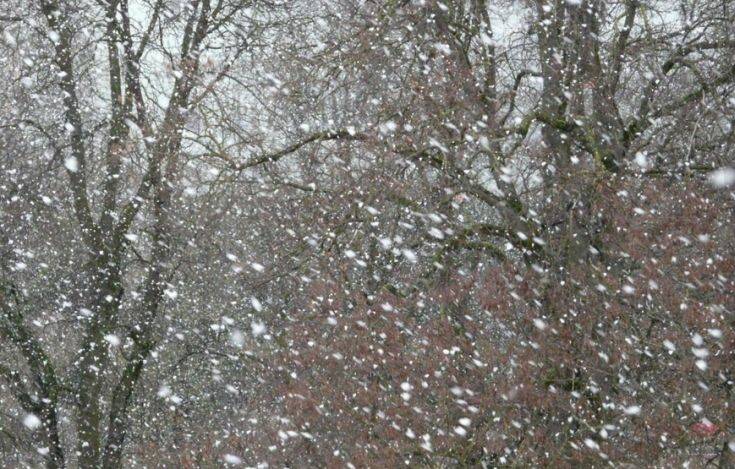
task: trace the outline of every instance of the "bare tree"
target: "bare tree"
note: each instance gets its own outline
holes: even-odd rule
[[[12,441],[15,456],[32,460],[34,446],[51,468],[168,464],[186,466],[243,462],[314,466],[415,464],[443,466],[676,464],[698,457],[704,464],[732,465],[733,305],[732,167],[735,138],[735,45],[732,1],[512,0],[251,2],[234,0],[54,2],[12,1],[0,20],[4,90],[0,90],[2,195],[0,333],[8,345],[0,353],[0,411],[18,416],[34,434]]]

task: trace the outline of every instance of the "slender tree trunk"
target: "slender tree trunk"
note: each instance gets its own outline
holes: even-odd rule
[[[101,448],[100,418],[101,414],[100,391],[101,386],[100,367],[104,358],[101,351],[103,337],[99,327],[95,327],[87,338],[87,349],[83,351],[83,356],[80,363],[81,369],[81,376],[78,395],[78,416],[77,423],[79,463],[80,467],[89,468],[97,467],[99,460]]]
[[[58,420],[55,400],[48,405],[43,413],[43,417],[48,445],[49,451],[46,461],[46,467],[49,469],[60,469],[65,467],[64,455],[59,433]]]
[[[104,439],[102,427],[102,402],[103,388],[109,369],[108,347],[104,336],[115,328],[121,298],[123,293],[119,268],[119,256],[114,256],[103,256],[98,260],[95,285],[101,285],[92,292],[96,298],[96,305],[92,308],[93,314],[86,332],[79,361],[80,377],[78,392],[78,422],[77,420],[79,463],[80,467],[99,467]]]

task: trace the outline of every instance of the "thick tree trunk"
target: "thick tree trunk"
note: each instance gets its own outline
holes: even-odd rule
[[[95,468],[99,463],[101,448],[101,434],[100,429],[101,407],[100,399],[101,381],[100,375],[103,358],[101,353],[103,336],[97,328],[88,338],[88,349],[83,352],[83,356],[80,364],[81,368],[81,376],[78,395],[78,414],[77,423],[79,466],[85,468]]]
[[[46,461],[46,467],[49,469],[60,469],[65,467],[63,448],[60,439],[57,414],[55,402],[48,405],[43,417],[48,445],[49,451]]]
[[[104,450],[102,467],[112,469],[120,467],[123,447],[128,427],[128,412],[134,388],[141,374],[148,351],[148,346],[147,348],[129,362],[124,371],[121,379],[113,392],[113,399],[111,405],[107,435],[107,439]]]
[[[101,427],[102,419],[102,403],[103,387],[109,371],[108,345],[105,340],[105,335],[115,329],[120,302],[123,292],[119,267],[119,255],[99,257],[96,267],[95,284],[100,286],[93,290],[96,305],[92,309],[93,313],[86,331],[79,361],[80,378],[78,392],[77,446],[80,467],[98,467],[101,462],[102,449],[104,442],[104,433]]]

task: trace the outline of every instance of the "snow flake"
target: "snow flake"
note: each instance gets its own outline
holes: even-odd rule
[[[223,459],[227,464],[234,465],[238,465],[242,463],[242,459],[239,457],[235,455],[227,453],[229,454],[223,454]]]
[[[437,239],[443,239],[444,237],[444,233],[439,229],[435,227],[433,227],[428,230],[429,235]]]
[[[422,442],[420,445],[422,449],[429,452],[433,452],[433,448],[430,439],[430,435],[425,433],[422,437]]]
[[[389,250],[393,243],[389,238],[379,238],[378,240],[381,246],[384,250]]]
[[[24,416],[23,422],[24,426],[25,426],[31,430],[34,430],[41,426],[42,422],[39,417],[32,413],[29,413]]]
[[[692,342],[697,346],[702,346],[704,342],[703,338],[700,334],[696,333],[692,336]]]
[[[251,330],[252,334],[254,337],[258,337],[266,333],[267,329],[265,323],[259,321],[255,321],[251,323]]]
[[[411,250],[407,249],[402,249],[404,250],[401,250],[402,255],[411,263],[416,263],[417,261],[417,257],[415,252]]]
[[[705,358],[709,355],[709,351],[705,348],[692,348],[692,353],[698,358]]]
[[[3,32],[3,38],[6,44],[11,47],[15,47],[17,45],[17,41],[16,40],[7,29]]]
[[[104,336],[104,340],[108,342],[111,346],[116,347],[120,345],[121,341],[119,337],[113,334],[108,334]]]
[[[711,185],[716,188],[726,188],[732,186],[735,182],[735,169],[730,167],[723,167],[708,173],[708,180]]]
[[[640,168],[645,169],[648,167],[649,163],[647,156],[643,153],[641,152],[637,152],[635,156],[635,162]]]
[[[79,162],[76,157],[71,156],[67,158],[66,158],[64,162],[64,165],[68,171],[73,172],[78,172],[79,170]]]
[[[381,124],[380,127],[380,132],[384,134],[389,134],[395,131],[398,127],[396,123],[392,121],[388,121],[386,122]]]
[[[48,33],[48,37],[52,42],[57,43],[60,41],[60,36],[58,32],[53,30],[50,30]]]
[[[239,348],[243,346],[245,341],[245,337],[241,330],[233,330],[230,334],[230,343],[234,346]]]
[[[584,440],[585,445],[589,448],[593,450],[599,450],[599,448],[600,448],[598,443],[591,439],[588,438]]]

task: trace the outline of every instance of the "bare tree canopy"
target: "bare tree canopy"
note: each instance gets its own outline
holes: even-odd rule
[[[0,463],[3,467],[94,468],[145,467],[735,467],[735,1],[726,0],[0,0],[0,379]]]

